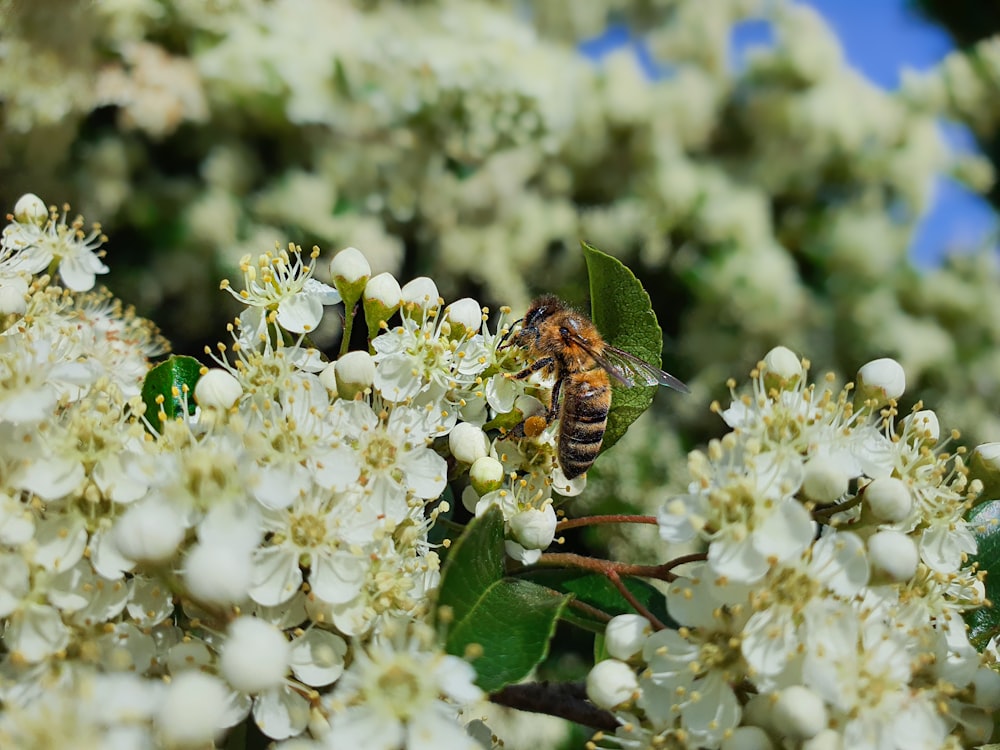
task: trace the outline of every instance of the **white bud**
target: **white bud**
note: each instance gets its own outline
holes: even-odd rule
[[[212,368],[200,377],[195,386],[194,393],[196,402],[203,407],[227,410],[233,406],[243,394],[243,388],[239,381],[226,370],[219,368]]]
[[[196,543],[187,554],[183,574],[184,583],[189,593],[196,599],[202,602],[226,606],[240,603],[246,599],[252,580],[253,567],[249,548],[242,550],[237,550],[215,543]]]
[[[912,425],[917,435],[922,438],[935,442],[939,439],[940,433],[940,426],[936,413],[932,410],[921,410],[908,415],[904,420],[904,425]]]
[[[163,562],[171,558],[184,538],[185,528],[181,518],[175,510],[167,505],[157,502],[144,502],[130,506],[114,526],[113,536],[115,545],[122,554],[131,560],[143,562]]]
[[[777,346],[770,350],[763,359],[766,368],[765,379],[769,375],[779,382],[774,385],[789,384],[793,383],[804,374],[802,365],[799,357],[787,347]]]
[[[323,369],[318,376],[321,383],[327,391],[331,398],[336,398],[339,394],[336,379],[336,362],[330,362]]]
[[[900,363],[891,358],[881,358],[869,362],[861,367],[857,375],[858,394],[862,399],[873,398],[880,404],[891,399],[897,399],[903,395],[906,385],[905,373]]]
[[[505,478],[504,468],[501,462],[489,456],[485,456],[476,460],[472,465],[469,472],[470,481],[473,489],[480,497],[501,487]]]
[[[615,659],[607,659],[596,664],[590,671],[586,679],[586,689],[588,697],[598,707],[611,710],[625,702],[632,700],[638,690],[638,682],[633,669],[623,662]]]
[[[229,624],[228,638],[223,645],[219,664],[221,672],[233,688],[243,693],[256,693],[281,686],[288,670],[291,646],[282,632],[273,625],[251,616],[242,616]]]
[[[882,477],[874,480],[864,487],[864,500],[873,516],[880,521],[887,523],[897,523],[907,518],[912,510],[913,502],[910,490],[902,480],[892,477]]]
[[[648,636],[653,632],[648,620],[640,615],[634,614],[623,614],[614,617],[608,622],[605,631],[605,648],[612,657],[625,661],[629,660],[636,654],[640,652]]]
[[[471,464],[482,458],[487,456],[489,449],[489,439],[480,427],[467,422],[458,422],[449,434],[449,450],[456,460],[467,464]]]
[[[794,685],[781,690],[778,694],[773,709],[773,719],[776,730],[783,736],[793,740],[804,740],[815,736],[827,727],[827,712],[825,704],[815,692],[804,686]]]
[[[375,364],[371,355],[364,351],[353,351],[345,354],[338,359],[335,366],[335,376],[337,391],[342,398],[349,399],[373,386],[375,375]]]
[[[752,695],[743,709],[743,723],[755,726],[762,727],[766,732],[774,733],[773,714],[773,703],[770,695],[760,694]]]
[[[901,532],[892,530],[881,530],[867,539],[868,558],[876,578],[887,578],[893,582],[904,582],[912,579],[916,572],[919,561],[919,554],[916,544],[910,536]]]
[[[973,456],[978,458],[989,468],[996,472],[1000,472],[1000,442],[989,442],[978,445],[974,450]]]
[[[169,747],[211,746],[223,727],[224,720],[229,711],[230,693],[222,681],[213,675],[194,669],[189,669],[173,676],[167,685],[155,719],[156,727]]]
[[[730,735],[724,738],[720,746],[720,750],[773,750],[774,746],[766,732],[762,728],[755,726],[741,726],[735,728]]]
[[[838,731],[831,729],[825,729],[813,737],[803,742],[800,746],[801,750],[844,750],[843,746],[842,735]]]
[[[366,302],[375,302],[387,309],[394,311],[398,308],[401,302],[401,289],[396,279],[390,273],[381,273],[371,278],[367,283],[364,290],[364,298]]]
[[[12,314],[21,315],[25,313],[27,308],[27,301],[26,297],[27,289],[27,283],[18,277],[8,278],[0,283],[0,314]]]
[[[514,537],[526,550],[543,550],[551,544],[554,538],[557,519],[555,512],[551,505],[546,505],[544,509],[540,510],[533,508],[526,509],[512,516],[509,521],[511,531]]]
[[[48,217],[49,213],[47,208],[43,201],[36,195],[32,193],[28,193],[21,196],[15,204],[13,215],[16,220],[23,223],[28,223],[43,224]]]
[[[805,467],[802,485],[803,492],[808,499],[821,504],[829,504],[834,502],[847,492],[849,480],[840,468],[832,463],[821,459],[815,459],[808,462]]]
[[[355,248],[349,247],[339,252],[330,263],[330,273],[335,287],[340,294],[345,303],[348,315],[352,314],[354,305],[361,296],[371,276],[371,269],[367,260],[361,252]]]
[[[463,298],[449,305],[446,309],[446,314],[458,336],[476,334],[482,327],[482,310],[478,302],[471,298]]]
[[[403,305],[408,309],[413,308],[424,310],[437,307],[439,303],[439,291],[433,280],[427,277],[417,277],[406,283],[401,290],[401,297]]]
[[[980,667],[974,676],[972,682],[975,691],[973,700],[975,705],[986,710],[994,710],[1000,706],[1000,674],[995,669],[988,667]]]
[[[340,281],[353,285],[360,281],[367,281],[371,275],[371,268],[365,256],[357,248],[349,247],[338,252],[330,263],[330,276],[336,282]]]

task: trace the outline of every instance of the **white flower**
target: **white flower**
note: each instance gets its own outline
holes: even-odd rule
[[[900,398],[904,392],[906,387],[905,373],[901,365],[896,360],[889,358],[881,358],[869,362],[860,368],[857,374],[858,388],[858,393],[861,398],[874,398],[880,404],[888,400]]]
[[[303,264],[301,248],[290,245],[289,251],[280,250],[261,255],[255,265],[250,255],[244,256],[239,263],[244,276],[244,289],[238,292],[232,289],[226,281],[221,286],[249,308],[240,316],[242,326],[253,343],[264,330],[269,312],[276,311],[276,321],[284,330],[294,333],[305,333],[315,329],[323,314],[323,307],[341,302],[341,297],[337,290],[313,278],[318,249],[314,247],[307,265]]]
[[[447,462],[429,447],[430,434],[425,412],[419,408],[398,404],[386,414],[378,415],[366,401],[338,401],[335,405],[342,415],[345,428],[351,430],[351,450],[340,456],[341,464],[335,469],[347,476],[360,476],[360,483],[371,507],[394,523],[400,523],[409,513],[408,497],[425,500],[438,498],[446,485]]]
[[[329,718],[329,730],[321,741],[326,748],[363,747],[373,750],[413,750],[432,747],[480,750],[478,743],[468,736],[457,720],[456,709],[482,699],[482,691],[474,685],[475,672],[467,662],[425,644],[421,638],[412,637],[398,644],[386,639],[373,643],[366,649],[355,649],[353,662],[340,679],[331,695],[322,700]]]
[[[18,254],[10,259],[10,264],[3,262],[7,270],[16,270],[36,273],[53,262],[57,262],[60,276],[67,287],[74,291],[86,291],[93,288],[96,275],[107,273],[109,269],[100,259],[104,253],[99,248],[107,240],[96,223],[89,233],[84,233],[84,220],[80,216],[67,225],[68,206],[61,215],[54,211],[44,224],[31,217],[25,223],[16,219],[4,229],[2,244],[5,249],[13,251]]]

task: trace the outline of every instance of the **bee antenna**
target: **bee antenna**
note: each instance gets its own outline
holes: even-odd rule
[[[507,331],[502,337],[500,346],[497,348],[505,348],[508,344],[508,339],[514,331],[518,324],[523,324],[524,319],[523,317],[514,321],[513,321],[510,327]]]

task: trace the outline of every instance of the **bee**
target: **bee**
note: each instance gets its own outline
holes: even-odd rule
[[[678,379],[631,354],[606,343],[591,320],[551,294],[534,299],[508,343],[523,348],[533,362],[510,377],[523,379],[538,371],[544,371],[556,377],[548,413],[545,417],[531,417],[513,430],[514,437],[536,436],[557,417],[560,425],[557,443],[559,463],[567,479],[573,479],[587,471],[598,455],[606,430],[612,395],[611,378],[625,387],[640,385],[663,385],[682,392],[689,392],[688,387]]]

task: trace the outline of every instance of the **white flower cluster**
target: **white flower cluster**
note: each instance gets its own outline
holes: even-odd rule
[[[554,535],[553,491],[576,492],[558,469],[552,428],[532,439],[489,441],[483,427],[512,426],[542,405],[548,385],[507,376],[522,367],[517,348],[503,346],[507,314],[492,331],[479,304],[468,298],[444,306],[431,279],[416,279],[401,287],[389,274],[372,275],[363,255],[351,248],[333,258],[333,287],[314,279],[317,258],[293,247],[242,260],[243,289],[222,285],[247,307],[231,327],[232,343],[209,352],[219,367],[204,370],[192,393],[173,394],[196,409],[177,420],[147,412],[139,393],[151,356],[163,350],[155,331],[100,293],[72,291],[94,284],[96,238],[27,195],[3,233],[0,280],[6,305],[0,342],[0,615],[3,655],[0,665],[0,747],[77,747],[83,737],[102,747],[191,746],[208,742],[250,715],[268,738],[316,741],[318,747],[373,747],[474,746],[457,719],[459,708],[482,697],[469,664],[442,652],[429,620],[441,562],[427,532],[450,505],[442,499],[449,475],[472,473],[465,504],[478,513],[495,504],[506,512],[513,554],[538,556]],[[374,336],[371,352],[353,350],[328,363],[304,342],[329,306],[360,298]],[[53,267],[68,290],[36,272]],[[398,312],[400,324],[390,329],[385,321]]]
[[[622,726],[596,741],[606,747],[774,748],[965,748],[988,741],[993,725],[991,714],[1000,704],[1000,676],[969,643],[962,612],[985,604],[983,584],[966,559],[977,547],[964,516],[982,483],[969,480],[961,455],[948,455],[934,412],[918,409],[901,419],[894,404],[905,388],[903,369],[892,359],[875,360],[860,370],[857,383],[838,392],[807,382],[808,366],[785,347],[777,347],[757,366],[749,394],[737,395],[721,415],[732,432],[689,457],[690,491],[665,503],[657,517],[662,538],[671,543],[699,540],[708,546],[703,561],[688,566],[670,585],[665,599],[674,627],[652,632],[644,619],[622,615],[607,627],[607,651],[613,658],[597,663],[587,683],[592,701],[615,712]]]

